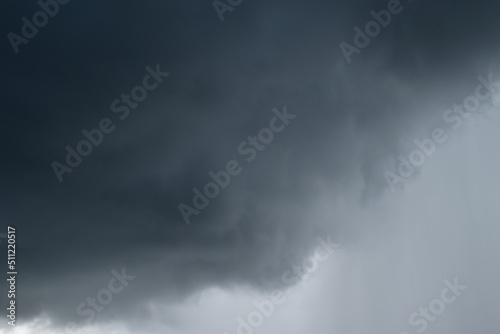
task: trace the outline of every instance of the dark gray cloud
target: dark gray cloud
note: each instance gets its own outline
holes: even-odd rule
[[[58,325],[77,320],[76,305],[108,283],[111,269],[126,267],[137,279],[111,308],[118,319],[148,316],[144,306],[150,301],[174,303],[208,286],[248,285],[263,289],[281,286],[281,273],[305,255],[318,235],[329,233],[346,245],[362,237],[365,224],[356,220],[346,229],[338,218],[319,215],[316,206],[323,201],[325,188],[334,198],[354,193],[353,199],[360,208],[380,198],[387,190],[383,172],[393,166],[393,158],[408,152],[414,138],[437,126],[444,110],[474,91],[477,76],[496,71],[499,4],[488,1],[401,2],[406,9],[348,65],[338,45],[341,41],[352,43],[354,26],[361,26],[371,19],[369,11],[386,8],[386,1],[337,2],[279,1],[242,2],[221,24],[209,0],[174,3],[153,1],[70,2],[15,55],[6,37],[3,44],[3,70],[2,157],[2,221],[19,229],[19,313],[23,322],[45,313]],[[187,226],[177,208],[180,203],[191,204],[194,186],[200,188],[209,180],[208,172],[222,170],[232,158],[242,162],[243,172]],[[117,128],[60,184],[51,167],[53,160],[64,162],[66,144],[74,147],[83,137],[80,131],[96,127],[102,118],[110,118]],[[252,163],[246,163],[237,150],[239,144],[269,124],[273,108],[284,108],[297,116]],[[110,109],[111,102],[142,82],[147,66],[157,66],[171,75],[122,121]],[[3,33],[20,32],[22,18],[40,10],[34,0],[21,4],[2,3]]]

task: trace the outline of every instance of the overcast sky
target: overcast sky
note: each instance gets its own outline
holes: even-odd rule
[[[0,333],[226,334],[323,333],[333,334],[493,333],[499,329],[500,229],[500,138],[499,3],[492,1],[441,0],[361,1],[250,0],[118,1],[71,1],[64,3],[28,1],[0,3],[2,18],[2,141],[0,233],[7,233],[7,225],[16,226],[17,282],[15,328],[7,324],[7,282],[0,284],[3,310]],[[249,319],[263,300],[270,300],[279,290],[284,296],[256,329]],[[479,94],[485,97],[471,113],[453,107]],[[379,31],[366,34],[365,25],[375,20],[373,11],[382,15]],[[312,268],[307,276],[296,275],[293,268],[308,263]],[[411,157],[425,157],[423,163],[412,168]],[[88,298],[97,298],[97,306],[88,305]],[[38,29],[32,21],[47,19]],[[50,15],[36,15],[44,6]],[[428,318],[419,313],[430,306]],[[5,241],[0,244],[3,254],[7,254]],[[357,26],[365,37],[356,37]]]

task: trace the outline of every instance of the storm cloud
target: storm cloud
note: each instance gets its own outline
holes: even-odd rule
[[[237,333],[238,317],[246,318],[253,310],[252,301],[266,299],[274,289],[287,291],[294,287],[283,281],[283,273],[313,255],[319,236],[341,244],[335,256],[321,264],[306,282],[298,281],[284,304],[254,332],[269,333],[384,333],[415,332],[419,328],[408,323],[411,314],[440,296],[445,280],[459,279],[468,289],[435,320],[428,320],[427,332],[446,333],[490,332],[499,326],[495,312],[498,308],[498,189],[498,85],[486,86],[480,91],[491,94],[478,110],[463,118],[463,126],[455,131],[442,115],[476,91],[479,76],[497,83],[500,27],[497,17],[500,4],[489,1],[401,1],[402,10],[348,63],[340,46],[343,41],[354,45],[355,27],[364,28],[376,12],[387,9],[388,1],[244,1],[223,13],[223,22],[211,1],[190,0],[178,2],[138,1],[57,1],[58,11],[28,42],[14,46],[8,36],[11,32],[23,37],[23,24],[44,7],[37,2],[3,3],[3,78],[1,214],[3,234],[8,225],[16,227],[17,267],[17,325],[14,330],[3,317],[0,333],[62,333],[69,322],[78,323],[81,333],[198,333],[203,330]],[[433,128],[443,128],[449,138],[392,193],[383,173],[397,172],[400,160],[418,148],[413,141],[431,137]],[[228,161],[238,161],[241,171],[186,224],[178,205],[193,205],[194,191],[215,180],[209,174],[227,170]],[[259,141],[260,130],[270,127],[270,120],[284,110],[295,117],[268,144],[254,147],[255,157],[250,162],[238,147],[242,142]],[[119,285],[110,282],[123,267],[133,279],[91,318],[91,307],[77,308],[89,298]],[[94,134],[92,152],[86,155],[77,150],[82,140],[92,141],[82,131]],[[67,165],[68,146],[82,161],[73,167]],[[72,170],[57,177],[54,161]],[[9,290],[4,281],[1,294]]]

